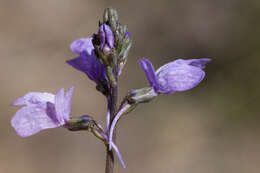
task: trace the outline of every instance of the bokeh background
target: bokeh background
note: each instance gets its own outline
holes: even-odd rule
[[[12,101],[30,91],[55,92],[63,87],[67,89],[73,85],[77,86],[72,101],[72,115],[88,114],[93,116],[104,125],[106,103],[104,97],[95,90],[95,84],[84,75],[67,65],[64,61],[77,56],[69,51],[69,46],[72,41],[81,37],[88,37],[97,30],[97,21],[101,19],[105,7],[113,7],[118,9],[122,24],[127,24],[133,40],[133,45],[127,65],[120,79],[120,99],[129,89],[145,87],[148,83],[143,72],[137,63],[138,58],[147,57],[158,67],[177,58],[193,58],[210,57],[214,60],[206,66],[206,79],[197,87],[189,91],[161,96],[150,103],[141,105],[132,113],[121,120],[118,129],[118,145],[127,164],[127,169],[123,169],[116,159],[115,172],[170,173],[260,173],[260,167],[260,119],[259,115],[260,105],[260,21],[260,2],[256,0],[220,0],[216,1],[200,0],[162,0],[158,1],[146,0],[142,1],[134,0],[43,0],[0,0],[0,111],[0,173],[71,173],[104,172],[105,158],[105,150],[103,144],[90,134],[85,132],[72,133],[62,128],[47,130],[25,139],[18,136],[10,125],[10,119],[19,108],[9,106]]]

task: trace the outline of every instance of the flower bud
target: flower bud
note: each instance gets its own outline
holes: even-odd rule
[[[111,27],[111,28],[114,32],[117,28],[119,22],[118,21],[119,19],[118,14],[116,10],[111,8],[107,8],[106,10],[105,8],[104,14],[104,18],[103,16],[104,23],[108,23]]]
[[[108,48],[113,49],[114,47],[114,36],[112,31],[108,25],[106,24],[102,24],[99,28],[98,35],[100,42],[100,47],[103,51],[105,47],[107,50]]]

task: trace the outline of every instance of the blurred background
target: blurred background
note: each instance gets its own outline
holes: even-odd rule
[[[209,57],[214,60],[207,65],[205,78],[199,86],[189,91],[167,95],[163,95],[151,102],[137,107],[131,114],[120,121],[118,128],[118,145],[128,167],[124,170],[116,159],[115,173],[121,172],[130,173],[136,172],[149,173],[220,173],[260,173],[260,126],[259,108],[260,98],[260,21],[260,2],[256,0],[220,0],[216,1],[198,0],[164,0],[156,1],[146,0],[142,1],[134,0],[44,0],[0,0],[0,50],[1,54],[0,75],[0,173],[61,173],[104,172],[105,158],[105,149],[102,143],[90,134],[85,132],[71,133],[63,128],[46,130],[25,139],[18,136],[10,125],[10,120],[19,108],[9,106],[12,101],[30,91],[50,92],[54,93],[63,87],[67,89],[73,85],[76,87],[72,102],[72,115],[78,115],[89,114],[104,125],[106,105],[105,98],[99,93],[95,91],[95,84],[84,75],[67,65],[65,61],[76,56],[69,49],[70,43],[77,38],[88,37],[97,32],[98,20],[102,19],[104,7],[113,7],[118,9],[121,23],[128,25],[133,41],[133,46],[128,59],[128,63],[120,79],[120,99],[124,96],[129,89],[141,88],[148,85],[144,73],[137,63],[138,58],[146,57],[150,59],[157,68],[164,64],[177,58],[196,58]]]

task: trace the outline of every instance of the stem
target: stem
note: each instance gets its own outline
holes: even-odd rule
[[[125,103],[126,103],[128,98],[126,97],[128,96],[124,97],[124,98],[120,104],[120,105],[118,109],[120,111]]]
[[[109,146],[107,144],[106,150],[107,154],[106,152],[106,164],[105,173],[113,173],[114,163],[114,158],[113,151],[111,150],[109,150]]]
[[[110,126],[111,124],[113,119],[114,119],[116,111],[117,111],[117,103],[118,93],[118,89],[117,85],[111,85],[111,100],[110,115],[111,119],[110,117]],[[109,146],[107,144],[106,153],[106,164],[105,173],[113,173],[114,163],[114,158],[113,151],[111,150],[109,150]],[[115,143],[116,139],[116,135],[115,134],[113,140]]]
[[[111,101],[110,96],[108,96],[107,101],[107,108],[106,123],[106,134],[108,135],[109,130],[110,126],[110,124],[111,116],[110,118],[111,112],[110,113],[111,109]]]

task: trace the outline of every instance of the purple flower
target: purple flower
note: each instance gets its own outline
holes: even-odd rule
[[[70,48],[72,52],[79,54],[79,56],[73,59],[66,61],[68,64],[80,71],[84,72],[89,78],[97,83],[100,81],[104,80],[106,79],[105,68],[103,64],[99,61],[95,55],[94,51],[94,47],[92,43],[92,38],[82,38],[77,40],[76,40],[71,44]]]
[[[107,24],[103,24],[99,27],[98,36],[100,41],[100,45],[101,49],[102,49],[106,48],[107,45],[110,49],[113,49],[114,45],[114,36],[112,31],[108,25]]]
[[[14,101],[11,105],[14,106],[18,106],[25,105],[20,109],[18,110],[12,119],[11,124],[16,131],[21,137],[25,137],[30,136],[42,130],[50,128],[55,128],[60,126],[64,126],[70,118],[70,112],[71,100],[74,89],[74,86],[68,90],[64,96],[64,88],[60,89],[56,94],[56,95],[49,93],[34,92],[30,92]]]
[[[203,79],[205,75],[203,68],[205,68],[206,63],[210,62],[212,60],[208,58],[196,59],[192,59],[186,60],[180,59],[176,60],[164,65],[157,70],[155,71],[153,66],[149,60],[145,58],[142,59],[138,61],[140,65],[144,71],[149,82],[151,87],[159,94],[167,94],[172,93],[178,91],[183,91],[188,90],[198,85]]]

